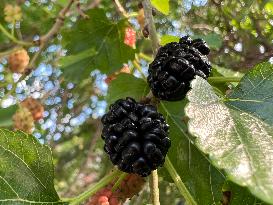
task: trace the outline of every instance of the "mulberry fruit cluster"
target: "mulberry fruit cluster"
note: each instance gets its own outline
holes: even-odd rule
[[[157,169],[157,167],[162,166],[165,160],[166,155],[171,143],[168,134],[169,126],[165,121],[163,116],[158,112],[154,106],[136,102],[133,98],[127,98],[118,100],[110,106],[109,112],[103,116],[102,120],[103,126],[102,137],[105,142],[104,148],[114,165],[117,165],[119,169],[125,172],[138,174],[144,177],[149,175],[151,171]]]
[[[209,47],[207,46],[206,42],[201,39],[197,39],[193,40],[190,37],[186,36],[181,38],[179,42],[175,42],[169,43],[164,46],[160,48],[153,62],[149,65],[149,69],[148,82],[153,93],[156,97],[163,100],[174,101],[183,99],[190,88],[190,82],[197,75],[206,79],[209,75],[211,71],[210,63],[207,57],[210,51]]]
[[[31,113],[34,120],[35,121],[37,121],[43,118],[44,108],[42,104],[37,100],[33,98],[29,97],[31,98],[26,98],[25,100],[21,102],[21,106],[27,108]]]
[[[16,73],[24,73],[27,69],[28,64],[30,59],[28,54],[26,50],[22,49],[17,51],[16,51],[11,54],[10,55],[8,59],[9,68],[11,72]]]
[[[24,107],[20,107],[13,116],[13,126],[15,130],[20,130],[25,132],[29,134],[31,134],[33,132],[34,126],[34,121],[31,113],[28,109]]]
[[[113,192],[112,189],[114,183],[109,184],[108,186],[104,188],[99,191],[90,199],[86,205],[121,205],[129,198],[131,198],[142,190],[144,183],[145,185],[145,180],[141,177],[135,174],[129,174],[129,175],[125,177],[125,179],[121,182],[120,186],[117,190]]]
[[[4,9],[5,19],[5,21],[9,23],[13,23],[17,21],[20,21],[22,18],[22,11],[20,7],[16,5],[14,6],[10,4],[7,4]]]

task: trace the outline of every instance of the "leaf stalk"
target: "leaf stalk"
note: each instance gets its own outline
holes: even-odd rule
[[[234,82],[240,82],[241,78],[242,77],[209,77],[208,80],[209,83],[219,83]]]
[[[194,199],[191,195],[190,193],[183,182],[181,178],[176,171],[173,165],[169,159],[167,155],[166,157],[164,166],[168,171],[174,182],[182,196],[184,197],[187,202],[188,205],[197,205],[196,201]]]
[[[15,43],[23,46],[32,46],[33,44],[34,43],[22,41],[19,40],[7,31],[1,23],[0,24],[0,31],[7,37]]]

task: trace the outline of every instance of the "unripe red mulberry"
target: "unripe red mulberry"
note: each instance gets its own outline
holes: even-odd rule
[[[26,50],[22,49],[17,51],[16,51],[10,55],[8,59],[9,69],[14,73],[24,73],[26,70],[30,59],[28,54]]]
[[[28,109],[24,107],[20,107],[13,116],[13,126],[15,130],[20,130],[29,134],[31,134],[33,132],[34,126],[34,121],[31,113]]]
[[[117,196],[111,191],[112,187],[112,185],[110,185],[106,187],[97,192],[86,204],[87,205],[122,205],[122,204],[121,200],[115,200],[117,201],[110,200],[114,198],[117,199]]]
[[[125,32],[124,43],[131,47],[134,47],[136,42],[136,33],[134,29],[130,27],[127,27],[125,30]]]
[[[37,121],[43,118],[44,108],[42,104],[37,100],[33,98],[29,97],[31,98],[28,98],[21,102],[21,105],[26,108],[30,111],[35,122],[36,121]]]
[[[121,183],[119,188],[113,192],[112,191],[112,187],[113,189],[114,182],[99,191],[88,201],[86,205],[122,205],[128,198],[132,198],[132,197],[140,192],[143,187],[145,183],[145,179],[135,174],[129,174]]]
[[[129,174],[121,183],[119,191],[119,194],[121,198],[131,198],[142,190],[143,186],[145,183],[145,182],[144,178],[139,176],[140,175],[134,174]]]

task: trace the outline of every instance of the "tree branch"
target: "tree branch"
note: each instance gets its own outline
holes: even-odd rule
[[[159,40],[157,34],[156,29],[153,18],[152,11],[152,6],[150,0],[143,0],[142,3],[144,11],[145,19],[145,23],[148,29],[149,36],[152,43],[153,56],[154,55],[155,57],[159,48]],[[157,170],[153,170],[151,175],[150,178],[150,185],[152,200],[153,205],[160,205],[159,194],[158,181],[158,177]],[[151,94],[151,100],[153,97],[151,91],[147,97],[149,98]]]
[[[55,23],[49,31],[45,35],[41,36],[40,41],[39,39],[40,45],[44,45],[45,44],[53,37],[57,34],[62,26],[63,26],[65,18],[66,15],[75,1],[76,0],[70,0],[66,7],[65,7],[60,11],[58,15]]]
[[[92,9],[98,6],[101,2],[101,0],[95,0],[90,3],[86,5],[88,6],[84,6],[86,7],[82,9],[85,11],[86,11],[90,9]]]
[[[65,17],[68,12],[75,1],[76,0],[70,0],[66,7],[63,8],[59,13],[56,19],[56,21],[54,25],[51,28],[45,35],[41,36],[38,42],[40,46],[38,52],[36,52],[31,60],[30,65],[29,63],[29,68],[32,69],[33,65],[34,67],[35,62],[41,53],[42,51],[48,43],[59,31],[63,25],[64,23]]]
[[[123,17],[128,18],[129,16],[124,8],[119,1],[120,0],[113,0],[114,4],[115,2],[115,8],[116,6],[117,10]]]
[[[142,3],[144,9],[145,19],[145,23],[148,27],[149,35],[150,39],[152,42],[152,47],[154,56],[155,56],[159,47],[159,40],[157,34],[156,29],[153,18],[152,11],[152,6],[150,2],[150,0],[143,0]]]

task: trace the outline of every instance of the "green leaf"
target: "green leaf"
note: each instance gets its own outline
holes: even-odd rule
[[[209,85],[207,81],[199,77],[192,81],[192,89],[187,95],[189,103],[185,109],[187,115],[190,119],[189,124],[189,132],[197,137],[195,143],[200,150],[209,155],[211,160],[215,166],[225,171],[230,180],[242,186],[248,187],[251,193],[265,201],[273,204],[273,200],[272,196],[273,190],[273,182],[272,178],[273,174],[273,154],[272,150],[273,144],[273,127],[268,125],[260,119],[246,112],[235,107],[233,109],[228,106],[213,92],[213,88]]]
[[[66,204],[61,202],[54,188],[53,180],[54,176],[54,171],[52,161],[51,152],[48,147],[40,144],[34,136],[26,134],[22,132],[12,132],[4,129],[0,129],[0,204],[6,205],[19,204],[17,205],[26,204],[42,204],[46,205],[59,204]]]
[[[246,188],[238,186],[238,185],[233,183],[233,182],[228,181],[225,185],[224,190],[226,192],[225,197],[228,202],[229,200],[229,204],[232,205],[243,205],[241,204],[248,205],[255,205],[257,200],[254,196],[250,194],[250,193]]]
[[[247,112],[252,114],[262,119],[268,123],[273,125],[273,96],[272,92],[273,86],[273,65],[268,62],[266,63],[262,63],[257,65],[254,69],[249,72],[244,76],[239,84],[231,94],[229,97],[227,104],[233,108]]]
[[[68,51],[68,55],[74,55],[68,58],[68,61],[72,61],[73,64],[69,64],[63,67],[63,70],[65,74],[67,73],[71,80],[79,80],[87,77],[90,72],[95,69],[99,69],[104,73],[111,73],[121,68],[123,64],[134,58],[135,50],[125,44],[124,43],[125,28],[128,26],[126,20],[122,20],[116,23],[108,19],[105,15],[105,11],[101,9],[93,9],[86,13],[90,19],[82,19],[75,23],[70,30],[66,30],[62,35],[64,36],[63,43],[66,44],[65,47]],[[65,58],[62,62],[66,62]],[[70,70],[74,69],[74,71]]]
[[[169,13],[170,8],[169,7],[169,0],[151,0],[151,3],[157,10],[166,15],[170,14]]]
[[[204,39],[207,43],[211,49],[217,49],[221,47],[222,45],[222,40],[220,35],[213,33],[211,33],[207,35],[195,35],[192,37],[193,39],[200,38]],[[180,37],[169,35],[163,35],[161,38],[160,45],[163,46],[167,44],[168,43],[175,42],[179,42]]]
[[[11,126],[12,124],[12,116],[13,116],[17,109],[17,105],[12,105],[14,106],[11,106],[7,108],[1,108],[0,111],[0,127],[4,127]]]
[[[219,66],[214,64],[213,66],[212,64],[213,69],[216,69],[222,76],[229,77],[243,77],[244,75],[243,73],[229,69]]]
[[[59,64],[62,68],[64,71],[64,75],[68,77],[69,78],[84,78],[90,75],[90,71],[89,69],[85,69],[87,68],[90,61],[90,57],[97,55],[95,54],[97,53],[93,50],[95,49],[88,49],[84,51],[74,55],[66,56],[60,59]]]
[[[225,181],[225,179],[223,175],[211,165],[207,158],[198,150],[192,142],[192,137],[187,133],[186,123],[187,119],[185,117],[184,111],[184,107],[186,103],[186,100],[182,101],[176,102],[161,102],[160,107],[160,111],[165,117],[167,121],[170,126],[170,136],[172,141],[172,145],[168,153],[168,157],[188,190],[194,199],[197,204],[220,204],[220,200],[222,199],[222,187]],[[169,177],[164,176],[165,180],[169,178]]]
[[[160,40],[160,45],[163,46],[169,43],[174,42],[179,42],[179,40],[180,38],[176,36],[168,35],[163,35]]]
[[[149,90],[148,84],[143,80],[139,78],[137,78],[130,74],[128,74],[122,73],[118,75],[116,79],[112,81],[109,87],[108,94],[106,97],[106,101],[108,102],[108,106],[114,102],[119,99],[129,97],[135,98],[133,99],[137,100],[141,100],[140,99],[148,94]]]
[[[206,35],[195,35],[192,37],[193,39],[197,38],[201,38],[204,39],[211,49],[219,49],[222,45],[222,39],[220,35],[215,33],[210,33]]]

